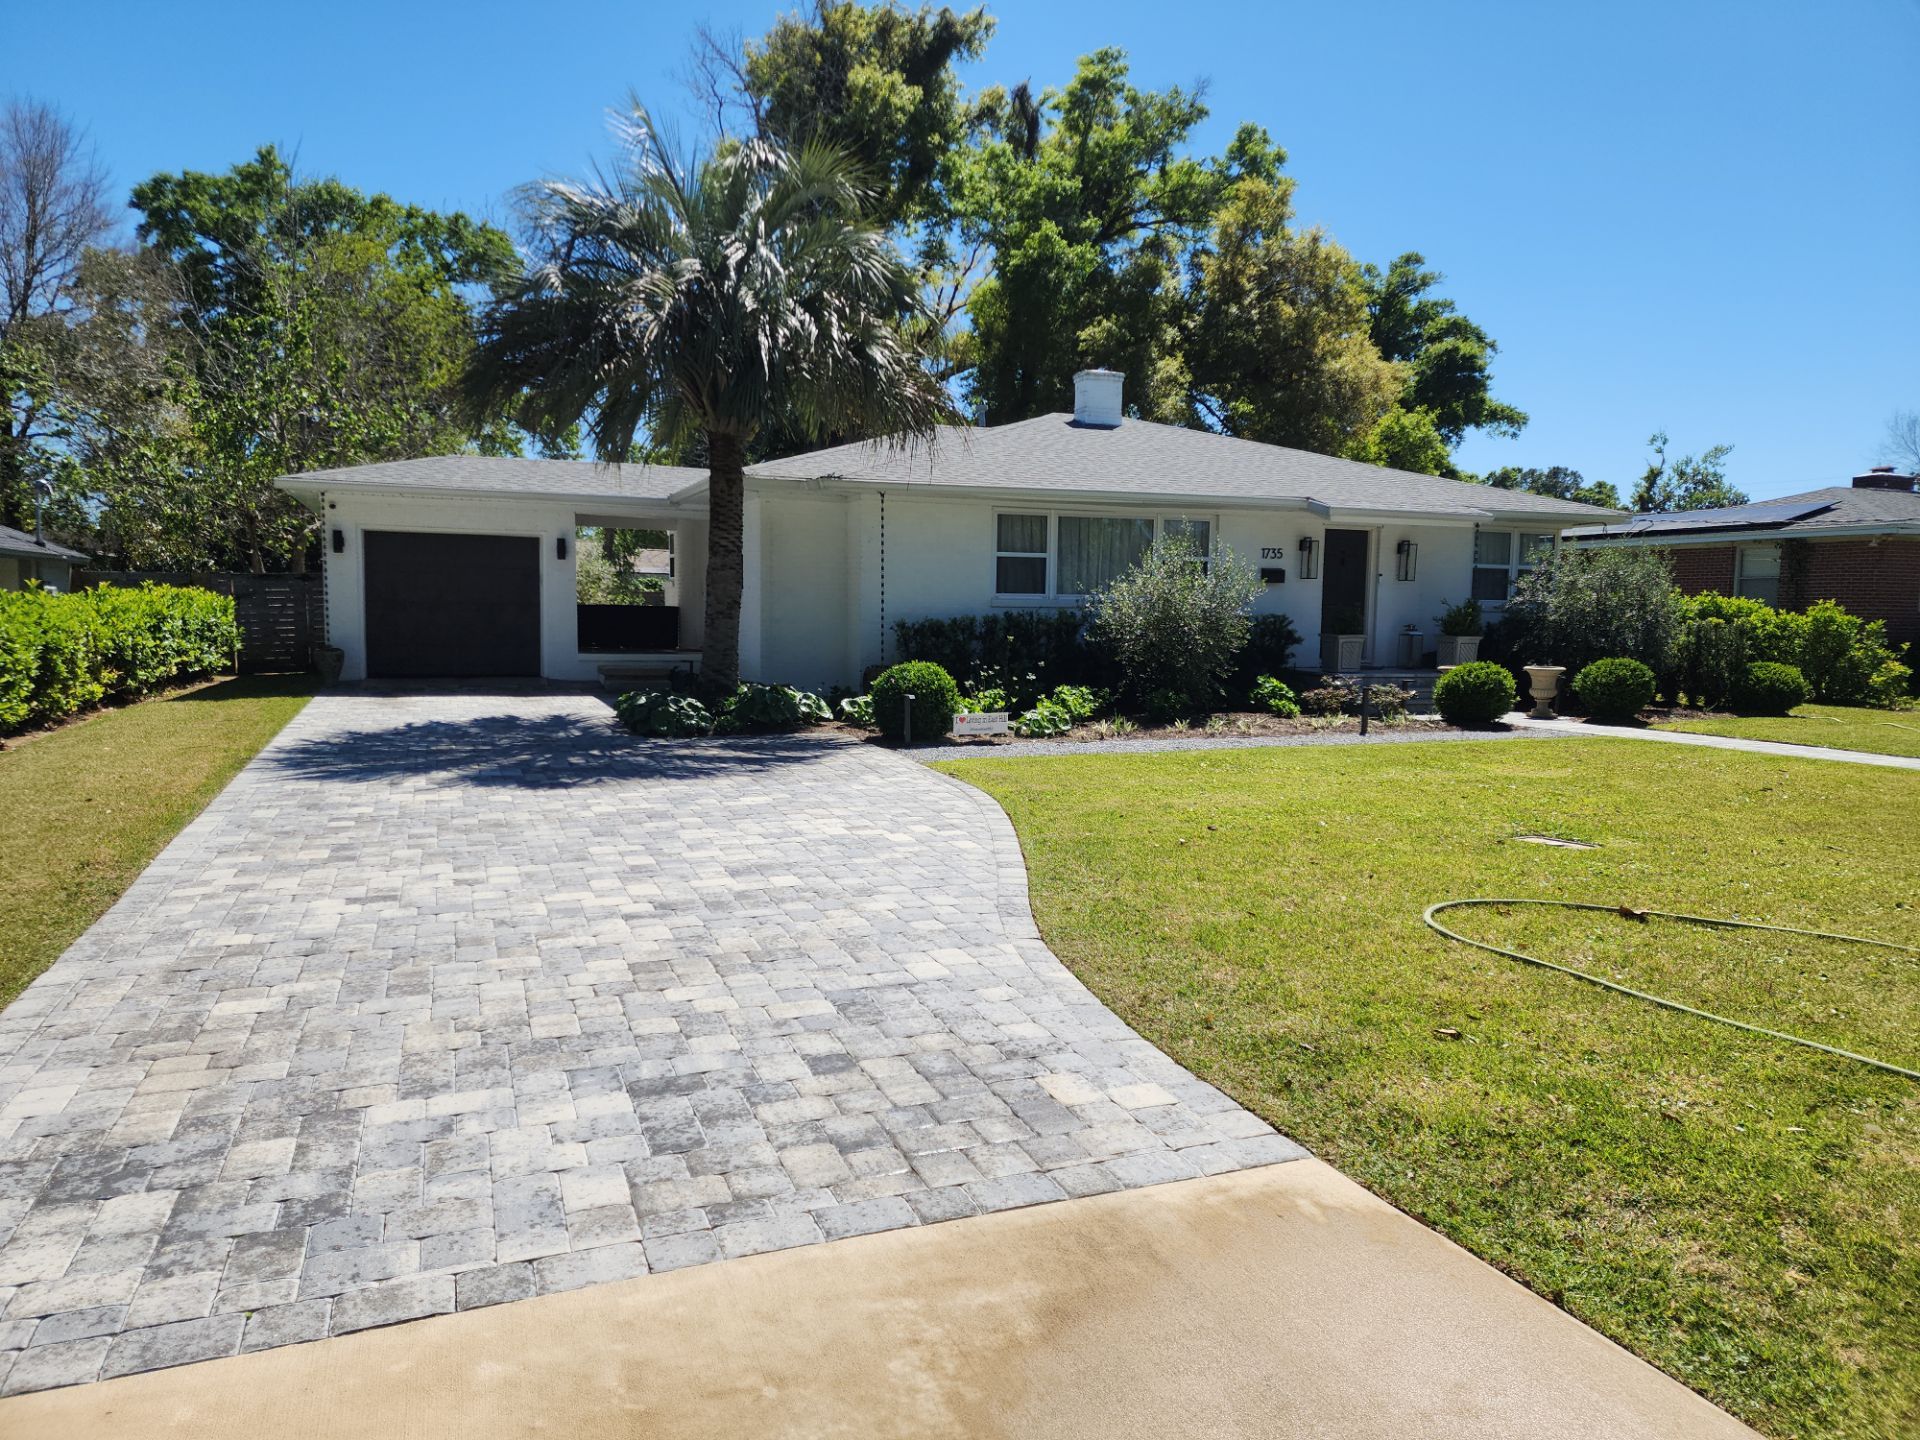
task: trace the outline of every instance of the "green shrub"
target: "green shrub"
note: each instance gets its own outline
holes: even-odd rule
[[[1242,693],[1249,689],[1259,677],[1290,668],[1292,653],[1301,644],[1301,638],[1286,615],[1254,615],[1250,619],[1246,644],[1240,652],[1229,684],[1232,690]]]
[[[1732,696],[1734,707],[1741,715],[1784,716],[1809,699],[1809,688],[1800,670],[1795,666],[1768,661],[1758,661],[1747,666]]]
[[[891,667],[876,678],[870,694],[876,726],[886,737],[911,743],[944,737],[949,731],[958,701],[958,691],[952,677],[944,667],[930,662],[908,661]],[[905,700],[912,694],[912,735],[905,735]]]
[[[1683,617],[1682,600],[1674,589],[1669,564],[1656,550],[1635,548],[1562,549],[1542,558],[1537,568],[1521,576],[1501,622],[1490,631],[1483,655],[1517,664],[1559,664],[1576,673],[1594,660],[1612,656],[1632,656],[1663,676],[1674,670]]]
[[[1179,689],[1163,688],[1148,693],[1141,702],[1145,716],[1150,723],[1166,725],[1187,719],[1192,713],[1193,708],[1186,694]]]
[[[841,699],[837,707],[839,719],[845,723],[869,729],[876,728],[875,724],[872,697],[868,694],[851,696]]]
[[[1829,600],[1816,603],[1806,611],[1807,632],[1799,663],[1814,699],[1833,704],[1888,703],[1886,665],[1900,666],[1899,654],[1886,643],[1884,621],[1866,621],[1849,613],[1836,602]]]
[[[104,587],[60,595],[40,588],[0,593],[0,733],[10,733],[26,725],[53,723],[108,698],[135,699],[175,683],[223,670],[232,661],[239,639],[233,599],[200,588],[150,585],[133,588]]]
[[[1320,686],[1298,695],[1299,709],[1310,715],[1327,716],[1358,714],[1361,708],[1362,691],[1358,682],[1346,677],[1322,676]],[[1366,687],[1365,694],[1369,715],[1380,720],[1397,720],[1405,717],[1414,692],[1391,683],[1374,683]]]
[[[997,687],[989,687],[972,694],[962,696],[957,704],[957,713],[975,714],[1004,712],[1015,708],[1005,691]]]
[[[1512,673],[1503,665],[1489,661],[1473,661],[1450,669],[1435,683],[1434,698],[1436,709],[1447,722],[1459,726],[1489,725],[1514,709],[1517,699],[1517,692]]]
[[[1051,699],[1043,699],[1012,721],[1013,733],[1026,738],[1045,738],[1068,733],[1074,722],[1074,717],[1064,706]]]
[[[646,690],[624,693],[615,698],[614,707],[617,715],[630,731],[641,736],[674,738],[709,734],[714,728],[714,717],[704,704],[692,696],[665,690]]]
[[[824,700],[817,695],[788,686],[743,682],[721,708],[715,722],[717,730],[728,733],[753,732],[763,733],[791,731],[829,721],[833,717]]]
[[[1091,720],[1109,705],[1110,697],[1104,692],[1087,686],[1059,685],[1043,703],[1049,703],[1061,709],[1076,723]]]
[[[897,621],[892,629],[901,660],[924,660],[943,665],[970,696],[995,688],[1006,691],[1007,703],[994,709],[1025,709],[1059,683],[1102,686],[1113,683],[1112,666],[1086,643],[1084,617],[1076,611],[1013,610],[942,618]]]
[[[1471,598],[1452,604],[1443,601],[1445,608],[1441,615],[1434,617],[1440,634],[1449,637],[1468,637],[1482,635],[1484,627],[1484,617],[1480,601]]]
[[[1572,680],[1572,690],[1592,718],[1607,722],[1624,722],[1634,718],[1653,701],[1658,686],[1653,670],[1641,662],[1627,657],[1609,657],[1592,662],[1581,669]]]
[[[1281,718],[1298,718],[1301,714],[1301,707],[1293,690],[1272,675],[1261,675],[1254,684],[1249,698],[1253,705]]]
[[[1177,536],[1158,541],[1138,563],[1090,600],[1091,635],[1114,659],[1128,694],[1145,699],[1165,690],[1181,697],[1180,709],[1189,713],[1211,709],[1251,632],[1249,608],[1265,588],[1255,569],[1222,547],[1205,556],[1187,538]]]

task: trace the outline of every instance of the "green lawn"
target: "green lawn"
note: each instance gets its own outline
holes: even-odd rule
[[[1049,942],[1090,987],[1157,1045],[1362,1182],[1773,1436],[1920,1435],[1920,1083],[1684,1016],[1440,939],[1421,925],[1423,906],[1450,897],[1557,897],[1753,919],[1920,944],[1911,857],[1920,775],[1723,752],[1661,751],[1569,740],[959,761],[941,767],[995,795],[1014,818],[1029,864],[1038,919]],[[1920,959],[1865,947],[1520,907],[1452,912],[1448,925],[1678,999],[1920,1067]],[[1530,832],[1597,842],[1595,851],[1544,847],[1515,839]]]
[[[1663,724],[1654,728],[1907,756],[1920,758],[1920,712],[1811,704],[1798,707],[1793,715],[1782,717],[1749,717],[1717,716]]]
[[[312,676],[239,678],[101,713],[50,734],[13,743],[0,757],[0,871],[7,906],[0,927],[0,1005],[13,998],[114,902],[151,859],[306,702],[312,691]]]

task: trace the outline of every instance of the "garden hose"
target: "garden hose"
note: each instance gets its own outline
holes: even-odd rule
[[[1462,935],[1441,924],[1435,917],[1443,911],[1467,907],[1530,905],[1585,910],[1642,920],[1651,917],[1718,928],[1758,930],[1865,945],[1920,956],[1920,947],[1876,939],[1747,921],[1584,902],[1541,899],[1451,899],[1432,904],[1422,913],[1425,924],[1443,937],[1507,958],[1564,974],[1608,990],[1692,1016],[1850,1060],[1912,1080],[1920,1081],[1920,1072],[1806,1038],[1722,1016],[1508,948]]]

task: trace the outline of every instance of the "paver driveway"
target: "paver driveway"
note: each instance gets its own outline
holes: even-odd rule
[[[341,693],[318,697],[159,858],[102,920],[0,1017],[0,1370],[7,1393],[90,1380],[756,1252],[1295,1158],[1300,1149],[1156,1052],[1095,1000],[1036,938],[1012,827],[986,797],[896,755],[820,737],[658,745],[620,735],[591,696]]]

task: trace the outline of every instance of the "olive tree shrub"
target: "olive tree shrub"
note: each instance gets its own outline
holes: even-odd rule
[[[1256,569],[1223,546],[1203,553],[1185,535],[1164,537],[1132,568],[1089,600],[1090,636],[1115,659],[1127,695],[1156,709],[1183,708],[1192,713],[1214,707],[1250,634],[1250,608],[1265,589]]]
[[[1611,547],[1594,549],[1562,548],[1520,579],[1499,628],[1497,656],[1515,664],[1556,664],[1575,674],[1596,659],[1622,655],[1636,659],[1661,676],[1673,673],[1684,611],[1666,558],[1651,549]]]

